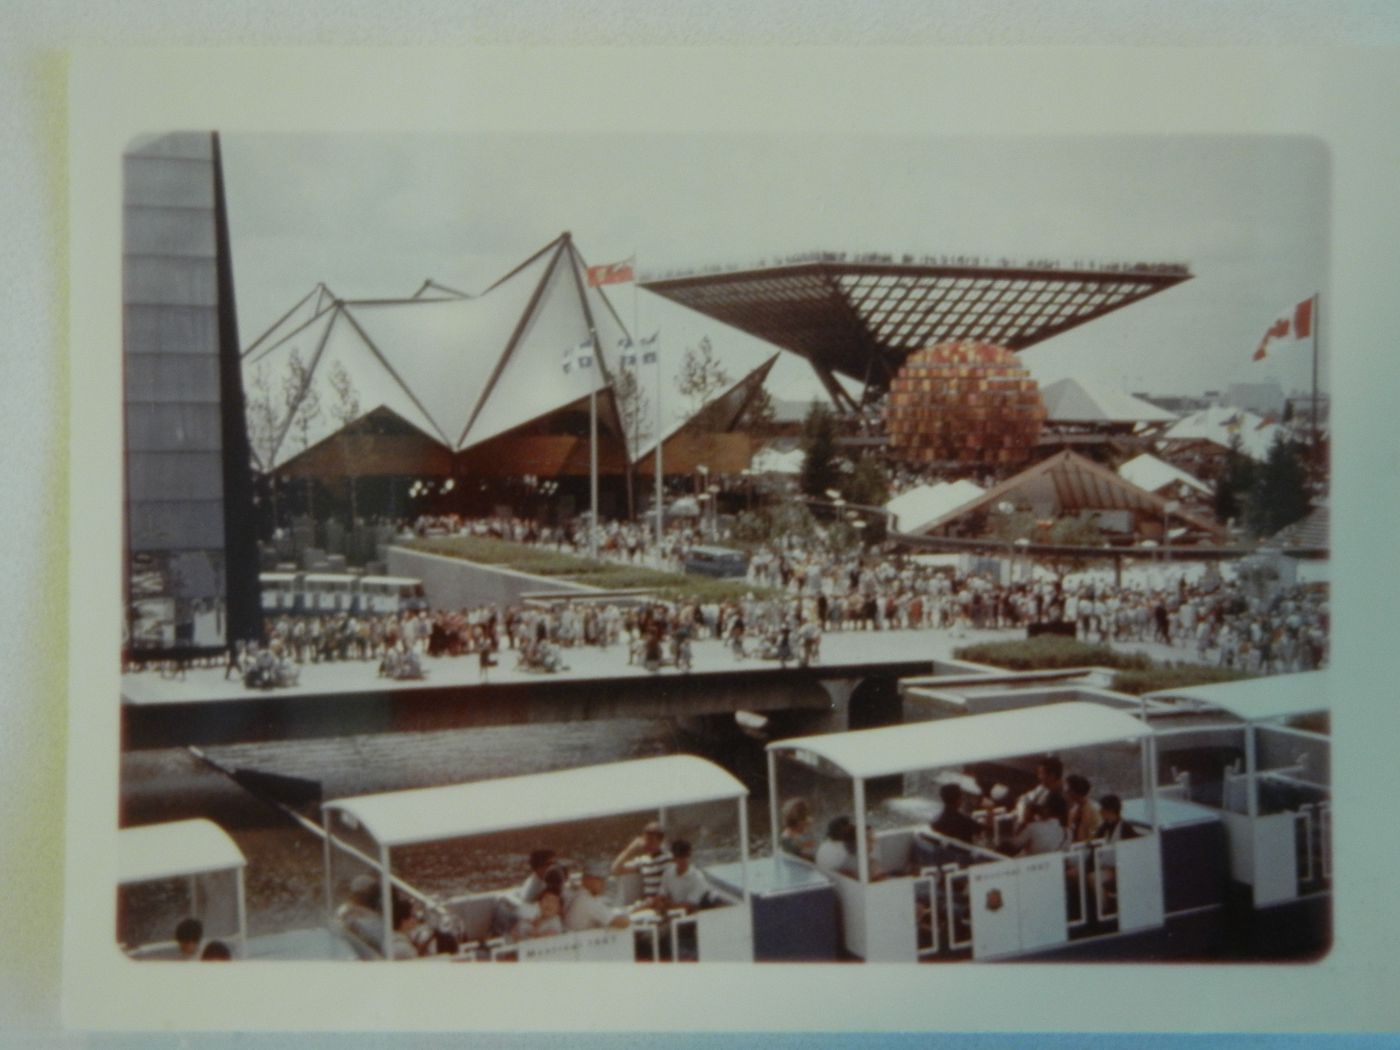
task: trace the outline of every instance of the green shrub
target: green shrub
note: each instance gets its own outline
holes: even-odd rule
[[[1150,668],[1121,671],[1114,676],[1111,689],[1132,695],[1140,695],[1168,688],[1180,688],[1241,680],[1256,677],[1252,674],[1228,668],[1185,664],[1158,664]]]
[[[1091,666],[1144,670],[1154,665],[1146,655],[1116,651],[1108,646],[1091,644],[1059,635],[1042,635],[1030,639],[983,643],[957,648],[953,657],[1018,671]]]

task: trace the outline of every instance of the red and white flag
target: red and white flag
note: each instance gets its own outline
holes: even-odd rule
[[[1268,329],[1253,356],[1254,361],[1263,360],[1273,348],[1274,343],[1280,341],[1296,341],[1311,338],[1313,334],[1315,296],[1298,304],[1290,310],[1282,314]]]
[[[596,287],[610,284],[630,282],[634,280],[633,260],[629,259],[620,262],[587,267],[587,278],[589,287]]]

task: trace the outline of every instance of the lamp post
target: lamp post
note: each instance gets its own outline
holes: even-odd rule
[[[1016,509],[1010,501],[1003,500],[998,503],[996,509],[1003,519],[1003,535],[1007,551],[1007,580],[1009,584],[1014,568],[1014,561],[1012,555],[1012,540],[1011,535],[1012,525],[1011,516]]]
[[[714,484],[710,484],[707,489],[707,493],[710,498],[711,522],[710,534],[712,542],[718,542],[718,495],[720,490],[718,485]]]

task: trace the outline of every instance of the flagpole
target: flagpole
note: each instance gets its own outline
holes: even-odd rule
[[[1312,330],[1313,339],[1312,380],[1312,410],[1311,414],[1312,432],[1312,455],[1315,469],[1320,469],[1321,465],[1319,431],[1318,375],[1319,371],[1318,356],[1318,336],[1320,325],[1320,293],[1315,293],[1313,305]]]
[[[589,545],[590,557],[596,559],[598,555],[598,482],[596,380],[591,375],[590,380],[590,521],[590,538]],[[596,338],[594,352],[597,353]]]
[[[662,555],[662,547],[664,540],[663,507],[663,485],[662,440],[663,434],[661,404],[661,374],[659,332],[656,337],[657,348],[655,352],[656,388],[656,427],[655,458],[656,512],[657,554],[658,560]]]

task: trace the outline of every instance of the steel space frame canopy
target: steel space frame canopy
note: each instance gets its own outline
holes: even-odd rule
[[[1085,269],[1046,264],[1017,267],[886,261],[847,262],[841,253],[819,253],[820,258],[795,264],[641,281],[641,287],[808,359],[838,403],[851,400],[833,379],[833,372],[861,382],[876,392],[884,390],[911,351],[941,342],[967,339],[985,341],[1018,351],[1190,279],[1188,268],[1178,264],[1143,264]]]

